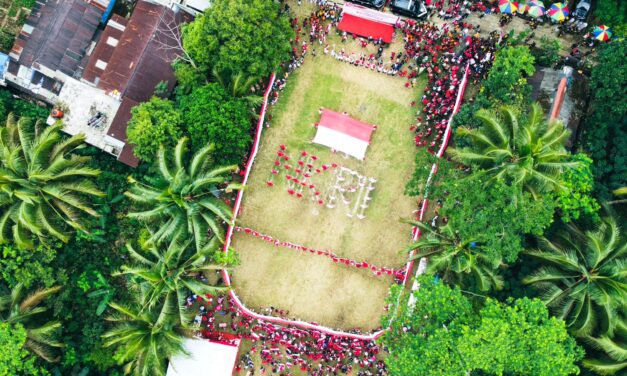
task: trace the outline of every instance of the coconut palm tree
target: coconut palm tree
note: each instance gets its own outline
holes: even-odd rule
[[[16,122],[13,116],[9,115],[5,126],[0,129],[0,213],[0,244],[11,240],[21,249],[31,249],[35,248],[34,237],[45,243],[50,235],[65,242],[69,240],[68,226],[85,231],[81,215],[99,216],[84,198],[91,196],[102,196],[91,178],[97,176],[101,171],[85,166],[90,158],[69,154],[83,144],[85,138],[82,134],[63,139],[60,132],[61,124],[45,127],[39,122],[34,124],[27,118],[22,118]]]
[[[125,373],[140,376],[165,376],[169,359],[176,355],[185,353],[183,345],[184,339],[191,336],[191,332],[185,328],[177,320],[162,320],[161,312],[154,310],[142,310],[142,297],[138,297],[132,304],[124,305],[113,303],[109,305],[117,312],[106,319],[115,323],[114,327],[103,335],[104,347],[116,346],[119,363],[124,365]]]
[[[202,296],[208,293],[214,294],[228,290],[228,287],[215,286],[198,279],[203,272],[222,269],[227,266],[214,264],[208,261],[209,257],[220,251],[220,243],[214,239],[207,244],[202,250],[197,252],[192,245],[192,240],[184,240],[179,236],[167,245],[144,244],[148,252],[143,253],[134,249],[131,244],[127,244],[127,248],[130,255],[137,263],[132,266],[123,265],[120,272],[114,275],[129,275],[142,289],[142,293],[145,297],[141,309],[159,312],[161,321],[172,315],[183,325],[189,322],[189,318],[184,309],[189,290],[197,295]]]
[[[444,280],[449,283],[485,292],[494,289],[500,290],[503,286],[503,281],[496,271],[502,260],[492,259],[482,252],[481,247],[472,239],[461,239],[450,225],[445,226],[436,231],[429,226],[419,221],[405,221],[419,228],[422,232],[422,238],[408,247],[405,252],[417,251],[411,258],[416,259],[427,257],[429,261],[426,272],[430,274],[440,274]]]
[[[46,307],[40,306],[40,303],[46,299],[51,295],[59,291],[61,287],[54,287],[38,290],[29,294],[21,284],[17,284],[14,288],[10,290],[3,286],[0,286],[0,321],[12,324],[21,324],[25,329],[27,333],[27,337],[25,345],[27,349],[48,362],[58,361],[58,357],[54,356],[54,348],[59,348],[64,346],[54,338],[55,332],[60,328],[61,324],[55,321],[43,322],[37,318],[37,315],[46,311]]]
[[[254,107],[263,103],[263,97],[252,92],[251,89],[257,81],[257,79],[253,77],[246,78],[243,72],[234,73],[228,70],[219,71],[214,67],[212,74],[216,82],[220,83],[227,93],[234,97],[241,98]]]
[[[598,351],[606,355],[596,358],[588,358],[583,360],[583,366],[601,375],[615,375],[627,368],[627,324],[624,318],[618,321],[613,338],[607,335],[596,337],[586,337],[585,341]]]
[[[546,264],[531,275],[523,279],[523,283],[532,285],[541,291],[541,298],[557,317],[564,319],[570,330],[576,335],[584,337],[591,335],[599,336],[604,335],[612,336],[619,318],[623,316],[627,298],[627,242],[621,236],[621,231],[615,220],[610,216],[603,218],[598,228],[584,231],[571,224],[566,230],[558,233],[555,240],[550,240],[543,237],[538,240],[539,248],[524,252]]]
[[[559,189],[565,189],[559,178],[561,173],[568,168],[577,166],[578,162],[569,161],[569,155],[564,146],[569,136],[569,131],[558,122],[547,122],[540,106],[536,103],[525,117],[520,117],[511,107],[502,107],[498,115],[490,111],[480,110],[475,115],[484,125],[476,129],[458,128],[457,134],[468,138],[471,145],[465,148],[449,148],[449,153],[456,161],[477,167],[489,180],[502,179],[511,184],[515,184],[537,197],[542,193]]]
[[[155,230],[150,241],[156,243],[170,240],[182,231],[184,236],[194,239],[197,250],[201,250],[210,240],[213,235],[224,241],[223,224],[232,221],[232,210],[219,197],[221,193],[241,188],[241,184],[229,183],[231,173],[237,170],[237,166],[231,166],[212,168],[210,156],[213,149],[211,145],[204,147],[187,160],[187,138],[182,138],[178,143],[170,159],[162,145],[158,153],[158,166],[159,176],[156,182],[151,185],[140,183],[131,178],[132,187],[125,195],[145,210],[130,212],[128,216],[145,222]]]

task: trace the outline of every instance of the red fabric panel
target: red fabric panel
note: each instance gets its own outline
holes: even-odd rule
[[[350,136],[357,139],[370,143],[372,133],[374,130],[374,126],[356,120],[346,115],[329,110],[324,109],[319,123],[319,126],[325,127]]]
[[[381,38],[386,43],[391,43],[394,31],[394,27],[391,25],[369,20],[344,13],[343,17],[338,26],[339,29],[347,32],[356,34],[365,37],[371,37],[376,40],[376,39]]]

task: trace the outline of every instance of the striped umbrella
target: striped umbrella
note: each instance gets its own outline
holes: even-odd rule
[[[566,4],[562,3],[555,3],[549,8],[548,13],[551,18],[552,19],[556,21],[564,21],[569,14],[569,10]]]
[[[519,4],[520,3],[509,0],[500,0],[499,3],[499,8],[502,13],[511,14],[512,14],[517,11],[518,7],[519,9]]]
[[[604,25],[599,25],[593,30],[593,34],[594,38],[600,41],[605,41],[609,40],[612,36],[612,32],[610,28]]]
[[[528,12],[530,8],[533,4],[533,1],[529,2],[528,2],[521,5],[520,6],[518,10],[519,13],[524,13]]]

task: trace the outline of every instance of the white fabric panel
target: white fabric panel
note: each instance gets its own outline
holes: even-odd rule
[[[386,13],[358,5],[346,2],[343,8],[343,12],[347,14],[377,22],[391,25],[395,25],[399,21],[399,17],[390,13]]]
[[[184,344],[185,349],[190,353],[190,356],[180,355],[173,357],[168,365],[167,376],[186,376],[195,375],[200,376],[204,375],[209,376],[231,376],[235,365],[238,347],[225,345],[204,340],[194,339],[187,339]]]
[[[319,125],[315,138],[313,140],[314,143],[320,144],[345,153],[354,157],[360,160],[363,160],[369,143],[364,141],[326,127]]]

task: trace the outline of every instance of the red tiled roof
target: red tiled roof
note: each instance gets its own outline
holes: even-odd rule
[[[132,108],[138,105],[139,103],[127,97],[125,97],[122,101],[114,118],[107,132],[107,135],[121,141],[126,142],[126,130],[128,121],[131,119],[131,112]]]

